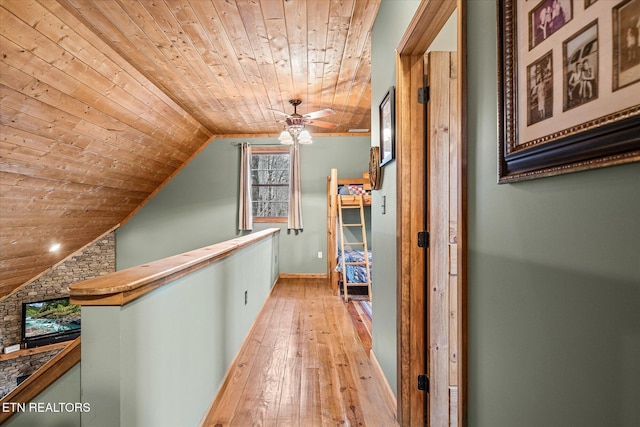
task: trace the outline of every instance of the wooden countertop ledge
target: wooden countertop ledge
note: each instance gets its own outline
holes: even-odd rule
[[[69,286],[72,303],[84,305],[101,305],[122,306],[161,286],[193,272],[224,258],[241,249],[280,232],[280,228],[270,228],[223,242],[184,253],[91,279],[75,283]]]

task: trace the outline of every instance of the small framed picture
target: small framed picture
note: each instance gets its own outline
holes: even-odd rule
[[[618,4],[612,9],[613,43],[613,92],[637,82],[640,81],[640,0],[626,0]]]
[[[563,59],[564,92],[563,112],[599,98],[598,97],[599,77],[598,70],[598,26],[597,21],[593,21],[569,39],[563,42]]]
[[[544,0],[529,12],[529,49],[532,49],[541,43],[561,28],[572,19],[573,13],[573,5],[571,0]]]
[[[528,88],[527,93],[528,103],[528,112],[527,117],[528,125],[531,125],[553,116],[553,74],[552,51],[549,51],[541,58],[527,67],[527,82]]]
[[[386,94],[379,106],[380,128],[380,166],[383,166],[391,161],[395,158],[395,88],[391,87]]]

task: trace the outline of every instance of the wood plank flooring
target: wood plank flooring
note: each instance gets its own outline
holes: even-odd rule
[[[384,389],[375,379],[373,366],[351,318],[346,304],[337,296],[333,296],[325,280],[280,279],[275,286],[237,357],[231,370],[203,424],[208,427],[239,426],[301,426],[308,427],[332,425],[359,426],[397,426],[396,409],[385,400]]]

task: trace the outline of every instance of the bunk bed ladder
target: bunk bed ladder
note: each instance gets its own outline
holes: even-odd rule
[[[367,286],[367,298],[371,301],[371,282],[365,221],[364,211],[363,196],[357,196],[358,203],[354,205],[343,205],[342,200],[343,196],[337,195],[340,237],[340,247],[342,256],[343,286],[343,295],[345,302],[348,301],[348,290],[349,286]],[[365,267],[366,275],[366,282],[359,283],[349,282],[347,275],[347,265],[359,265]],[[364,255],[364,262],[345,262],[345,246],[349,248],[362,248]],[[344,227],[360,227],[361,231],[362,241],[356,242],[346,242],[344,238]],[[343,209],[358,209],[360,216],[360,223],[344,223],[343,218]],[[354,195],[348,196],[352,201]]]

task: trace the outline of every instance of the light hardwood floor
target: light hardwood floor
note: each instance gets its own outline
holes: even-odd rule
[[[352,321],[346,305],[339,297],[332,295],[325,280],[280,279],[275,286],[238,355],[227,379],[203,424],[208,427],[237,426],[302,426],[307,427],[335,425],[356,426],[397,426],[396,411],[385,399],[384,389],[375,379],[374,368]]]

